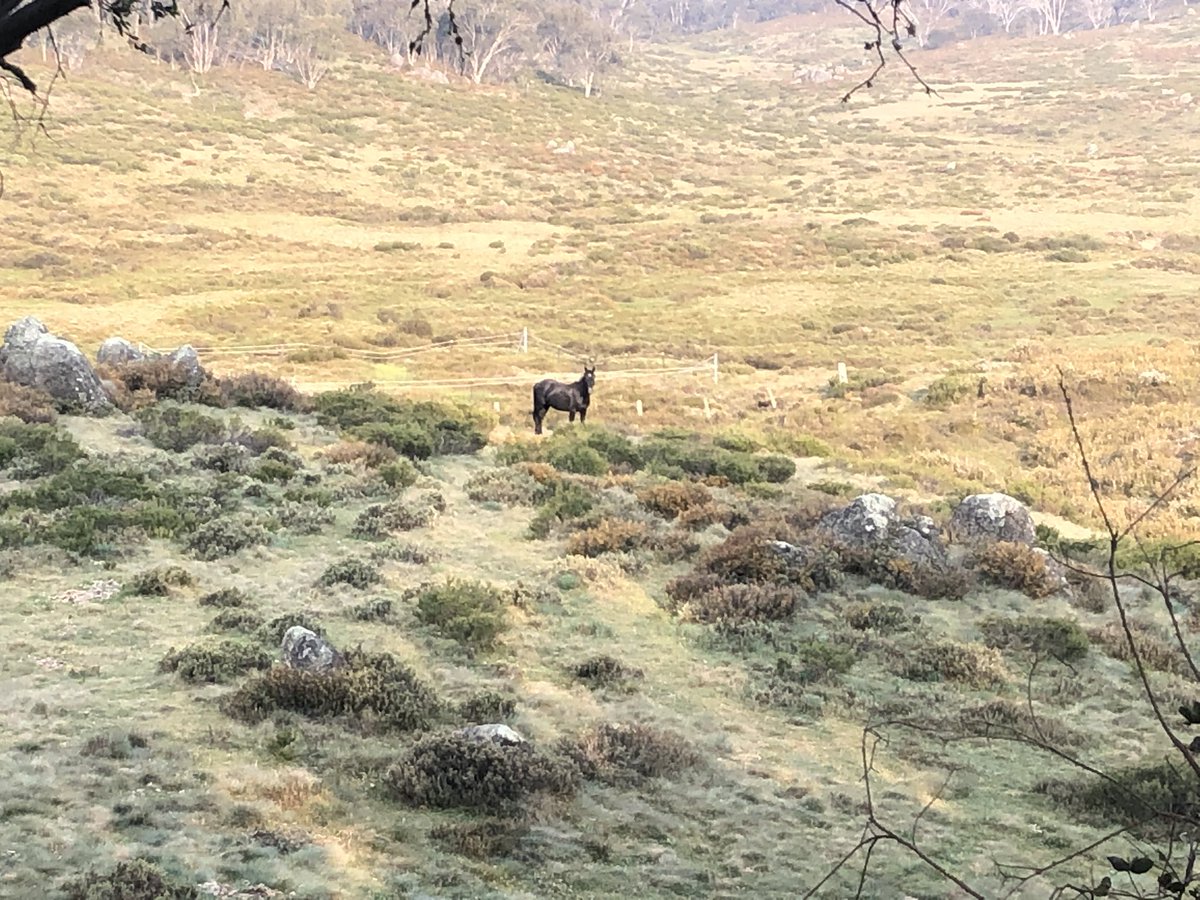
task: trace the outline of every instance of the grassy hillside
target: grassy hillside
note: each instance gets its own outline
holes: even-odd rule
[[[6,154],[0,281],[7,321],[31,313],[90,352],[113,333],[160,348],[191,341],[218,376],[263,368],[304,388],[459,378],[510,383],[405,392],[461,405],[438,412],[489,445],[406,465],[357,442],[411,440],[410,431],[363,433],[319,407],[209,409],[167,400],[101,421],[62,415],[50,431],[4,423],[2,755],[0,896],[26,897],[124,858],[148,857],[185,882],[267,887],[305,897],[617,897],[637,879],[647,896],[793,896],[858,839],[862,821],[860,735],[864,721],[910,717],[944,733],[1021,720],[1026,689],[1063,744],[1106,766],[1122,767],[1157,747],[1104,604],[1089,592],[1043,594],[973,555],[957,560],[949,587],[843,560],[811,583],[777,589],[772,566],[739,542],[747,524],[806,543],[817,515],[867,489],[882,489],[939,519],[966,492],[1005,489],[1074,537],[1096,523],[1056,394],[1057,365],[1068,370],[1102,485],[1120,516],[1138,512],[1194,452],[1195,284],[1200,258],[1194,134],[1200,78],[1192,19],[1043,40],[978,41],[921,55],[921,69],[943,95],[928,101],[898,75],[844,107],[839,84],[791,85],[792,64],[857,61],[829,55],[855,36],[815,17],[644,49],[596,101],[540,84],[508,89],[432,85],[400,76],[368,57],[346,60],[314,93],[263,71],[216,71],[202,82],[130,54],[99,50],[54,90],[48,132]],[[1064,811],[1066,771],[1017,746],[914,738],[892,745],[876,764],[875,793],[888,820],[904,824],[959,770],[922,821],[923,842],[971,882],[997,891],[993,861],[1039,861],[1096,838],[1122,814],[1104,801]],[[536,758],[510,780],[530,794],[442,809],[422,758],[454,772],[452,729],[504,719],[532,741]],[[352,661],[345,700],[300,701],[263,672],[289,623],[317,625]],[[570,374],[585,355],[600,361],[589,424],[534,443],[528,415],[528,385],[546,373]],[[902,852],[880,852],[870,897],[949,897],[944,884]],[[1031,675],[1027,616],[1051,619],[1085,655]],[[757,568],[684,603],[677,581],[725,554]],[[1188,484],[1148,527],[1148,534],[1197,535],[1197,487]],[[512,349],[462,346],[377,363],[363,354],[510,333]],[[296,342],[323,346],[266,359],[215,349]],[[620,375],[699,363],[716,352],[721,371],[634,379]],[[1167,660],[1157,680],[1168,697],[1188,697],[1189,681]],[[1149,630],[1163,626],[1157,606],[1130,598]],[[517,352],[522,327],[540,340]],[[826,893],[846,897],[855,875]],[[829,383],[842,361],[850,383]]]

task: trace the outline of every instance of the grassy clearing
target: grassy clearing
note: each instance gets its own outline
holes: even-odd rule
[[[1194,146],[1173,99],[1121,68],[1150,59],[1165,31],[1112,29],[1067,43],[1007,40],[993,57],[986,41],[923,54],[922,71],[948,87],[941,103],[915,102],[901,81],[842,108],[829,85],[788,86],[795,35],[760,29],[647,50],[597,104],[545,87],[454,94],[356,62],[353,96],[296,90],[248,70],[213,73],[195,93],[178,72],[111,51],[55,89],[53,134],[7,160],[0,291],[88,350],[114,333],[155,346],[309,342],[330,350],[271,362],[213,356],[220,375],[266,365],[299,383],[507,376],[515,385],[430,393],[464,405],[431,428],[426,406],[284,413],[286,445],[220,456],[209,446],[277,427],[275,412],[186,408],[197,446],[180,446],[179,412],[59,422],[76,443],[2,434],[6,521],[27,514],[36,546],[5,530],[3,631],[13,637],[0,689],[0,846],[12,847],[0,892],[22,897],[125,856],[147,855],[172,875],[235,885],[261,882],[308,897],[619,896],[635,875],[650,896],[790,895],[813,881],[813,859],[835,859],[859,834],[858,743],[862,722],[887,715],[953,725],[1017,718],[1032,645],[1069,652],[1073,668],[1038,669],[1035,706],[1096,759],[1115,764],[1138,757],[1149,732],[1127,713],[1139,696],[1103,614],[976,583],[961,601],[921,599],[855,576],[779,596],[740,582],[677,614],[667,588],[741,523],[773,521],[877,487],[928,504],[936,515],[970,491],[1006,489],[1063,530],[1095,524],[1055,393],[1055,365],[1068,367],[1100,478],[1118,516],[1134,515],[1194,449],[1196,208]],[[1064,814],[1034,780],[1056,775],[1028,751],[966,742],[954,748],[961,770],[921,827],[938,858],[989,883],[991,859],[1045,858],[1095,835],[1091,819]],[[396,683],[359,671],[374,705],[284,706],[252,725],[221,711],[291,623],[318,628],[340,649],[388,655],[436,698],[417,728],[386,728]],[[427,758],[479,761],[443,733],[487,713],[509,722],[553,762],[509,772],[520,805],[478,813],[413,805]],[[573,372],[576,362],[544,347],[455,351],[372,365],[339,350],[399,348],[524,328],[601,364],[589,426],[531,443],[527,391],[535,375]],[[946,749],[918,738],[892,746],[877,775],[886,815],[905,822],[939,787]],[[890,856],[872,896],[940,896],[943,887],[910,859]],[[716,351],[723,365],[718,385],[704,372],[662,382],[605,379],[605,371],[699,361]],[[1198,495],[1188,487],[1155,520],[1163,534],[1196,536]],[[192,644],[208,648],[188,681],[159,663]],[[92,517],[55,514],[62,496],[91,498]],[[565,759],[583,759],[578,785],[550,777]],[[1162,80],[1195,78],[1195,60],[1176,58]],[[769,621],[727,621],[731,601]],[[575,140],[576,154],[551,154],[547,140]],[[838,361],[848,363],[849,384],[829,383]],[[1159,611],[1137,607],[1150,630]]]

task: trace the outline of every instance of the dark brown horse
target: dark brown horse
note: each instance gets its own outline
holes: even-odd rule
[[[533,420],[536,434],[542,434],[542,423],[547,411],[551,409],[568,412],[569,420],[573,422],[577,412],[581,423],[585,421],[590,399],[590,394],[595,381],[595,367],[585,365],[583,376],[578,381],[568,384],[552,379],[545,379],[534,385],[533,392]]]

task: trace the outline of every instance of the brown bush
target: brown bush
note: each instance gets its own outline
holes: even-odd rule
[[[711,503],[703,505],[691,507],[680,512],[676,520],[680,527],[698,531],[719,523],[730,527],[733,523],[733,512],[729,507],[715,503]]]
[[[397,452],[391,448],[381,444],[358,441],[346,440],[327,448],[321,452],[322,457],[330,463],[344,465],[361,462],[366,468],[373,469],[394,461],[398,458]]]
[[[1134,638],[1139,656],[1148,669],[1190,676],[1190,668],[1176,640],[1163,628],[1144,622],[1130,619],[1128,623]],[[1088,638],[1110,656],[1121,661],[1132,663],[1133,659],[1124,630],[1119,622],[1110,622],[1104,626],[1088,630]]]
[[[675,777],[700,762],[700,755],[690,743],[677,733],[643,724],[602,723],[573,739],[565,739],[560,745],[562,752],[577,764],[584,778],[616,784],[651,778]]]
[[[250,372],[219,380],[219,389],[223,405],[251,408],[267,408],[282,411],[302,412],[311,407],[308,399],[287,382],[280,378],[257,372]]]
[[[700,507],[713,506],[712,493],[704,486],[694,482],[671,481],[666,483],[645,488],[636,493],[638,501],[647,509],[669,519],[675,519],[686,511]]]
[[[893,662],[894,670],[903,677],[916,681],[942,681],[955,682],[978,688],[997,687],[1007,681],[1008,673],[999,651],[976,643],[965,643],[946,639],[921,644],[898,653]]]
[[[613,518],[603,518],[596,526],[573,533],[567,543],[566,550],[567,554],[594,557],[613,552],[631,552],[638,549],[646,542],[649,532],[648,526],[642,523]]]
[[[436,826],[428,833],[431,839],[451,852],[477,860],[484,860],[504,858],[514,853],[529,830],[529,826],[525,822],[498,818],[490,818],[475,822],[452,823]]]
[[[697,568],[717,576],[727,583],[751,583],[772,582],[784,576],[789,568],[786,559],[772,548],[769,542],[780,537],[779,530],[760,526],[745,526],[737,529],[722,543],[708,548],[699,558]]]
[[[699,595],[684,607],[684,617],[704,624],[725,625],[783,620],[791,617],[798,603],[804,596],[800,589],[793,585],[750,584],[726,584]]]
[[[8,416],[14,417],[28,424],[52,424],[58,419],[54,400],[42,390],[0,380],[0,418]]]
[[[979,571],[987,580],[1001,587],[1020,591],[1033,598],[1042,598],[1055,593],[1059,588],[1059,582],[1048,565],[1045,555],[1026,545],[1012,542],[996,542],[983,548],[976,557],[976,564]]]
[[[184,369],[167,358],[156,358],[131,361],[118,364],[100,366],[97,371],[101,378],[107,379],[123,387],[128,394],[118,391],[119,399],[123,397],[136,409],[158,400],[170,399],[180,402],[194,402],[214,406],[223,404],[218,383],[207,372],[198,380]]]
[[[665,589],[668,600],[668,608],[674,611],[707,593],[715,590],[723,585],[722,579],[718,576],[711,573],[697,571],[677,577],[668,582]]]

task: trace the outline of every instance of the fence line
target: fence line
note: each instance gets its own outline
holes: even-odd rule
[[[355,384],[367,383],[384,388],[460,388],[506,386],[522,386],[528,384],[528,377],[508,376],[499,376],[491,378],[479,378],[415,380],[404,380],[316,382],[300,382],[307,390],[332,390],[343,389]],[[636,369],[607,371],[602,374],[602,381],[621,380],[638,380],[703,372],[712,373],[716,360],[715,355],[697,364],[659,369]],[[576,373],[560,376],[566,378],[574,377]]]
[[[205,347],[194,347],[197,353],[207,356],[274,356],[308,350],[336,350],[346,357],[377,361],[383,361],[456,347],[519,346],[521,333],[506,335],[490,335],[442,341],[410,348],[380,349],[379,350],[341,347],[331,344],[316,344],[299,342],[255,345],[240,345]],[[148,351],[159,353],[171,352],[145,346]]]

